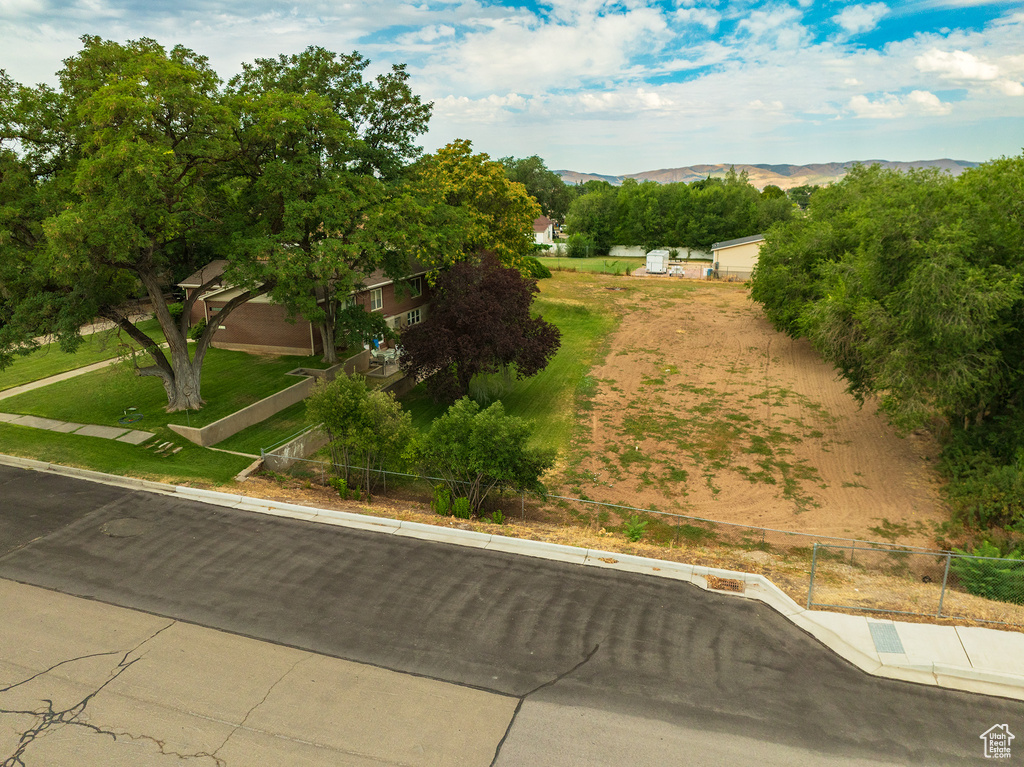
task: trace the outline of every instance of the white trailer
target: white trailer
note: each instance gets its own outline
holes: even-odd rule
[[[650,274],[665,274],[667,270],[669,258],[669,250],[651,250],[646,255],[646,271]]]

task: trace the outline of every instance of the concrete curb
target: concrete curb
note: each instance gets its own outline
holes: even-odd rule
[[[109,485],[159,493],[241,510],[475,548],[672,579],[687,582],[712,593],[760,601],[775,610],[830,649],[868,674],[917,683],[1024,700],[1024,676],[939,663],[919,664],[886,662],[877,654],[867,653],[827,625],[837,614],[804,609],[766,577],[760,575],[551,543],[334,510],[322,509],[219,492],[123,477],[0,454],[0,464],[63,475]],[[708,576],[730,582],[743,582],[743,592],[709,587]]]

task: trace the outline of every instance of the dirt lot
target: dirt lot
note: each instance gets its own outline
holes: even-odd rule
[[[613,283],[625,290],[595,286],[624,313],[604,363],[591,372],[597,381],[587,433],[578,438],[576,475],[570,484],[589,498],[719,520],[833,536],[869,539],[898,538],[900,542],[929,546],[934,542],[934,526],[948,518],[938,494],[939,481],[933,468],[937,449],[931,438],[921,435],[899,437],[869,401],[862,408],[805,341],[795,341],[773,330],[743,286],[663,278],[620,278]]]

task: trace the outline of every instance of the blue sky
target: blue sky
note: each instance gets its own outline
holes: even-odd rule
[[[0,67],[21,83],[52,82],[62,59],[76,52],[83,33],[122,41],[151,36],[167,46],[181,43],[207,56],[224,79],[232,76],[244,61],[298,51],[311,43],[341,52],[357,50],[372,60],[371,70],[407,62],[415,91],[435,104],[431,129],[421,142],[429,152],[459,137],[496,157],[540,155],[550,168],[617,174],[704,163],[804,163],[870,159],[913,160],[942,158],[983,161],[1024,149],[1024,2],[986,2],[982,0],[911,0],[907,2],[647,0],[560,0],[522,3],[475,0],[294,0],[182,0],[172,3],[135,0],[0,0]]]

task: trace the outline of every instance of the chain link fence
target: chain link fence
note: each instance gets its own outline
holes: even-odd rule
[[[806,607],[830,608],[959,619],[998,624],[1024,625],[1024,560],[965,555],[900,544],[836,537],[725,522],[660,510],[552,494],[540,498],[524,494],[501,493],[487,498],[487,512],[500,511],[507,520],[550,522],[552,513],[598,532],[621,532],[640,523],[644,543],[688,549],[733,550],[754,564],[780,565],[811,574]],[[440,478],[370,468],[375,494],[394,500],[429,505]],[[326,486],[346,468],[354,475],[365,475],[368,469],[297,457],[277,448],[273,451],[260,451],[267,466],[274,464],[290,475]]]
[[[987,623],[1024,625],[1024,560],[910,549],[884,544],[846,544],[814,543],[807,606],[970,620]]]

